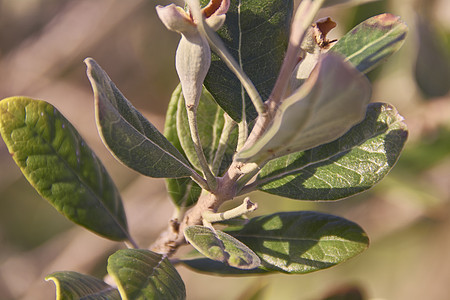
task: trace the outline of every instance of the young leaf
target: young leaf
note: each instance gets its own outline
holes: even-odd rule
[[[105,144],[114,155],[119,160],[129,167],[144,175],[152,177],[163,177],[170,178],[190,176],[194,172],[182,154],[140,113],[131,104],[120,92],[108,76],[93,59],[89,58],[85,60],[87,67],[87,73],[94,92],[97,124],[99,132]]]
[[[278,110],[271,125],[260,139],[250,147],[244,147],[236,154],[236,159],[240,161],[262,163],[268,160],[291,153],[306,150],[334,140],[341,136],[353,126],[364,118],[366,106],[370,100],[371,92],[370,84],[366,78],[338,55],[325,54],[307,81],[290,96],[283,101]]]
[[[166,179],[168,192],[175,205],[178,207],[187,207],[195,204],[200,196],[202,189],[189,176],[184,178],[170,178]],[[178,137],[177,124],[177,112],[179,99],[181,92],[181,85],[178,85],[173,93],[167,109],[164,133],[165,136],[183,156],[186,156],[182,148]]]
[[[100,235],[113,240],[123,240],[129,238],[126,219],[119,192],[101,162],[88,146],[68,120],[55,108],[49,103],[24,97],[13,97],[5,99],[0,102],[0,132],[13,158],[27,179],[40,195],[48,201],[61,213],[72,221]]]
[[[231,230],[227,232],[245,244],[261,258],[262,267],[268,270],[300,274],[325,269],[343,262],[357,255],[366,249],[369,243],[366,233],[355,223],[339,217],[316,212],[300,211],[298,212],[283,212],[251,219],[247,224],[240,229]]]
[[[258,256],[244,244],[240,242],[231,236],[219,230],[214,231],[207,227],[196,225],[187,227],[184,232],[186,240],[196,249],[210,259],[221,262],[229,266],[240,269],[248,270],[256,268],[261,264],[261,262]]]
[[[408,134],[403,119],[392,105],[378,103],[373,103],[368,106],[364,121],[354,127],[339,139],[328,144],[303,152],[296,153],[273,160],[263,167],[254,185],[259,189],[266,192],[294,199],[309,200],[337,200],[363,191],[370,188],[384,177],[394,165],[400,155]]]
[[[59,300],[69,299],[102,300],[121,300],[118,290],[110,286],[100,279],[91,276],[69,271],[62,272],[56,272],[49,275],[45,278],[46,282],[50,280],[54,282],[56,286],[56,298]]]
[[[404,22],[398,17],[389,13],[385,13],[368,19],[358,25],[340,39],[329,51],[338,53],[346,57],[346,60],[350,61],[360,72],[366,73],[373,69],[388,58],[389,56],[398,51],[403,44],[407,34],[408,28]]]
[[[118,251],[109,257],[107,268],[108,272],[114,279],[118,287],[121,296],[123,300],[134,299],[185,299],[186,293],[184,284],[180,276],[176,270],[166,257],[148,250],[138,249],[124,249]]]
[[[220,144],[221,135],[224,129],[224,111],[217,105],[212,96],[204,87],[202,93],[199,105],[197,109],[197,123],[202,146],[208,164],[212,166]],[[201,168],[192,140],[190,130],[188,124],[188,119],[183,96],[180,89],[176,89],[172,97],[178,96],[178,101],[177,118],[176,122],[179,141],[184,151],[189,160],[196,169],[200,170]],[[222,154],[221,163],[222,167],[219,171],[219,173],[228,167],[232,160],[235,150],[237,142],[237,130],[234,131],[226,144],[225,154]]]
[[[228,50],[240,65],[252,81],[263,99],[267,99],[271,92],[283,60],[287,45],[289,33],[289,28],[293,10],[293,0],[242,0],[240,1],[231,1],[226,17],[225,23],[218,32],[222,38]],[[243,102],[245,105],[247,120],[253,120],[256,116],[256,112],[249,98],[236,77],[220,59],[213,52],[211,65],[204,84],[217,102],[234,120],[238,121],[242,119]],[[201,0],[202,5],[208,4],[209,0]]]

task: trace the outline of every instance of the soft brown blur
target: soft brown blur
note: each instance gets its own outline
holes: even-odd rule
[[[356,9],[344,5],[322,11],[323,16],[331,16],[339,25],[330,34],[330,38],[338,38],[358,22],[382,12],[390,12],[401,16],[409,25],[410,33],[402,50],[369,75],[374,85],[373,100],[393,103],[405,118],[410,130],[409,141],[398,165],[384,181],[368,192],[344,201],[329,203],[316,203],[288,200],[260,193],[251,194],[252,200],[259,203],[258,215],[279,210],[310,209],[331,212],[357,222],[366,230],[372,242],[368,251],[340,266],[307,275],[272,275],[259,277],[227,278],[199,274],[182,267],[178,268],[187,286],[188,299],[248,299],[257,294],[254,299],[321,299],[340,289],[357,286],[368,299],[449,299],[450,265],[450,93],[436,96],[438,89],[445,91],[445,84],[434,85],[446,76],[445,61],[450,55],[450,2],[446,0],[389,0],[366,4]],[[0,0],[0,98],[22,95],[45,100],[56,106],[74,125],[103,161],[122,193],[132,234],[142,248],[148,246],[166,225],[173,208],[165,192],[164,181],[140,176],[114,160],[100,140],[95,126],[92,91],[85,74],[84,58],[92,57],[102,66],[126,97],[162,131],[165,111],[171,93],[178,82],[174,67],[174,55],[179,36],[166,30],[156,16],[154,7],[158,4],[165,5],[170,1],[115,0]],[[55,271],[71,270],[102,277],[106,272],[106,258],[121,246],[70,224],[36,193],[25,180],[0,139],[0,299],[54,299],[54,283],[44,281],[45,276]],[[437,46],[425,38],[431,35]],[[417,61],[423,67],[416,72]],[[423,37],[423,32],[433,33]]]

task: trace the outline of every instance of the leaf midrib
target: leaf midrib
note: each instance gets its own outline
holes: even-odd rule
[[[397,30],[398,25],[394,27],[393,27],[390,29],[384,34],[375,40],[361,48],[360,49],[349,56],[346,57],[346,61],[350,61],[353,58],[362,53],[362,52],[376,44],[382,40],[387,36],[391,34],[396,28]]]

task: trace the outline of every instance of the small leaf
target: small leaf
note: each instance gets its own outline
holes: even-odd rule
[[[152,177],[163,177],[170,178],[191,176],[193,171],[184,157],[142,114],[138,112],[126,98],[120,92],[108,76],[93,59],[89,58],[85,60],[87,67],[87,73],[93,89],[95,100],[97,125],[101,136],[105,144],[114,155],[119,160],[132,169],[144,175]]]
[[[366,233],[355,223],[339,217],[316,212],[301,211],[297,212],[283,212],[251,219],[247,224],[240,229],[226,231],[245,244],[261,258],[262,267],[268,270],[300,274],[325,269],[343,262],[357,255],[366,249],[369,243]]]
[[[242,0],[240,1],[231,1],[226,17],[225,23],[218,32],[222,38],[228,50],[240,65],[252,81],[263,99],[267,99],[270,94],[275,82],[284,57],[287,46],[289,34],[289,28],[293,10],[293,0]],[[256,116],[256,112],[248,96],[243,89],[238,79],[219,58],[213,52],[211,65],[204,84],[217,102],[234,120],[239,122],[242,118],[243,102],[245,105],[247,120],[253,120]],[[201,0],[202,5],[208,4],[209,0]]]
[[[186,227],[184,232],[186,240],[196,249],[201,253],[210,259],[224,263],[229,266],[246,270],[257,268],[261,262],[258,256],[245,245],[226,233],[218,230],[213,230],[207,227],[197,225]]]
[[[204,87],[199,105],[197,109],[197,122],[199,134],[203,150],[207,161],[210,166],[213,164],[219,145],[221,134],[224,128],[224,112],[217,104],[210,93]],[[182,93],[179,93],[178,107],[177,112],[177,126],[178,138],[185,153],[189,160],[196,169],[202,170],[193,144],[189,127],[187,114]],[[222,167],[219,173],[228,167],[232,160],[237,142],[237,132],[236,129],[231,139],[229,139],[225,154],[222,158]]]
[[[260,190],[270,193],[294,199],[309,200],[337,200],[361,192],[371,187],[385,177],[397,161],[407,137],[407,130],[402,118],[398,113],[395,108],[387,104],[373,103],[368,106],[364,121],[354,127],[341,138],[328,144],[303,152],[296,153],[273,160],[263,167],[255,183]]]
[[[184,178],[170,178],[166,179],[168,192],[172,200],[177,207],[187,207],[195,204],[200,196],[202,189],[189,176]],[[182,148],[178,137],[177,124],[177,114],[178,104],[181,93],[181,85],[178,85],[173,93],[167,109],[164,131],[165,136],[185,158],[186,156]]]
[[[350,61],[360,72],[367,73],[388,58],[389,56],[398,51],[403,44],[407,34],[408,28],[404,22],[398,17],[389,13],[385,13],[368,19],[358,25],[340,39],[329,51],[338,53],[346,57],[346,60]]]
[[[110,286],[101,280],[91,276],[69,271],[63,272],[56,272],[49,275],[45,278],[46,282],[50,280],[54,282],[56,286],[56,296],[57,300],[73,299],[94,300],[121,300],[118,290]]]
[[[109,257],[107,269],[109,274],[113,277],[118,287],[121,296],[123,300],[132,299],[185,299],[186,293],[184,284],[180,276],[176,270],[166,257],[148,250],[138,249],[125,249],[118,251]]]
[[[354,125],[363,119],[366,107],[370,100],[371,92],[370,84],[366,78],[338,55],[325,54],[321,59],[317,67],[305,83],[290,96],[284,100],[278,109],[273,121],[259,140],[251,146],[242,148],[235,158],[240,161],[261,163],[274,158],[298,151],[304,151],[339,138]]]
[[[27,179],[43,198],[50,202],[59,212],[72,221],[100,235],[113,240],[123,240],[128,238],[127,223],[120,195],[112,180],[101,162],[88,146],[68,120],[55,108],[49,103],[24,97],[13,97],[5,99],[0,102],[0,132],[7,146],[15,161]]]

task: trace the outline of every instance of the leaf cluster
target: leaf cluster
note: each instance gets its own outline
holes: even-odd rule
[[[185,240],[206,257],[179,260],[196,271],[226,275],[243,275],[276,272],[295,274],[307,273],[331,267],[357,255],[367,248],[369,240],[361,226],[341,217],[309,211],[283,212],[247,219],[244,215],[257,207],[244,205],[228,212],[216,213],[223,202],[256,190],[297,200],[338,200],[367,190],[381,180],[396,163],[407,137],[407,130],[402,118],[393,106],[385,103],[370,103],[370,85],[364,74],[398,50],[406,36],[407,28],[399,18],[390,14],[375,16],[363,22],[326,49],[315,48],[311,53],[301,52],[300,61],[290,67],[292,76],[274,111],[269,109],[290,55],[290,26],[293,13],[293,0],[246,0],[239,3],[231,2],[224,25],[218,32],[227,56],[214,53],[195,113],[194,128],[181,85],[175,88],[168,107],[164,133],[159,132],[124,96],[100,66],[91,58],[86,59],[87,74],[93,88],[97,126],[104,144],[119,161],[142,175],[166,179],[168,192],[177,210],[177,218],[172,221],[171,234],[161,247],[153,246],[152,251],[139,248],[129,233],[120,194],[101,162],[66,118],[50,103],[25,97],[11,97],[0,101],[0,132],[13,158],[28,180],[44,199],[70,220],[108,239],[127,242],[132,249],[120,250],[109,257],[107,270],[118,288],[113,287],[98,279],[73,272],[58,272],[46,277],[56,283],[58,299],[76,297],[86,299],[185,299],[184,283],[168,258]],[[246,73],[268,108],[267,123],[255,107],[251,94],[229,65],[228,59],[237,61],[241,71]],[[305,78],[295,76],[311,69],[307,63],[314,62],[312,73]],[[220,231],[212,223],[220,223],[226,228]],[[347,1],[326,1],[326,6]]]

